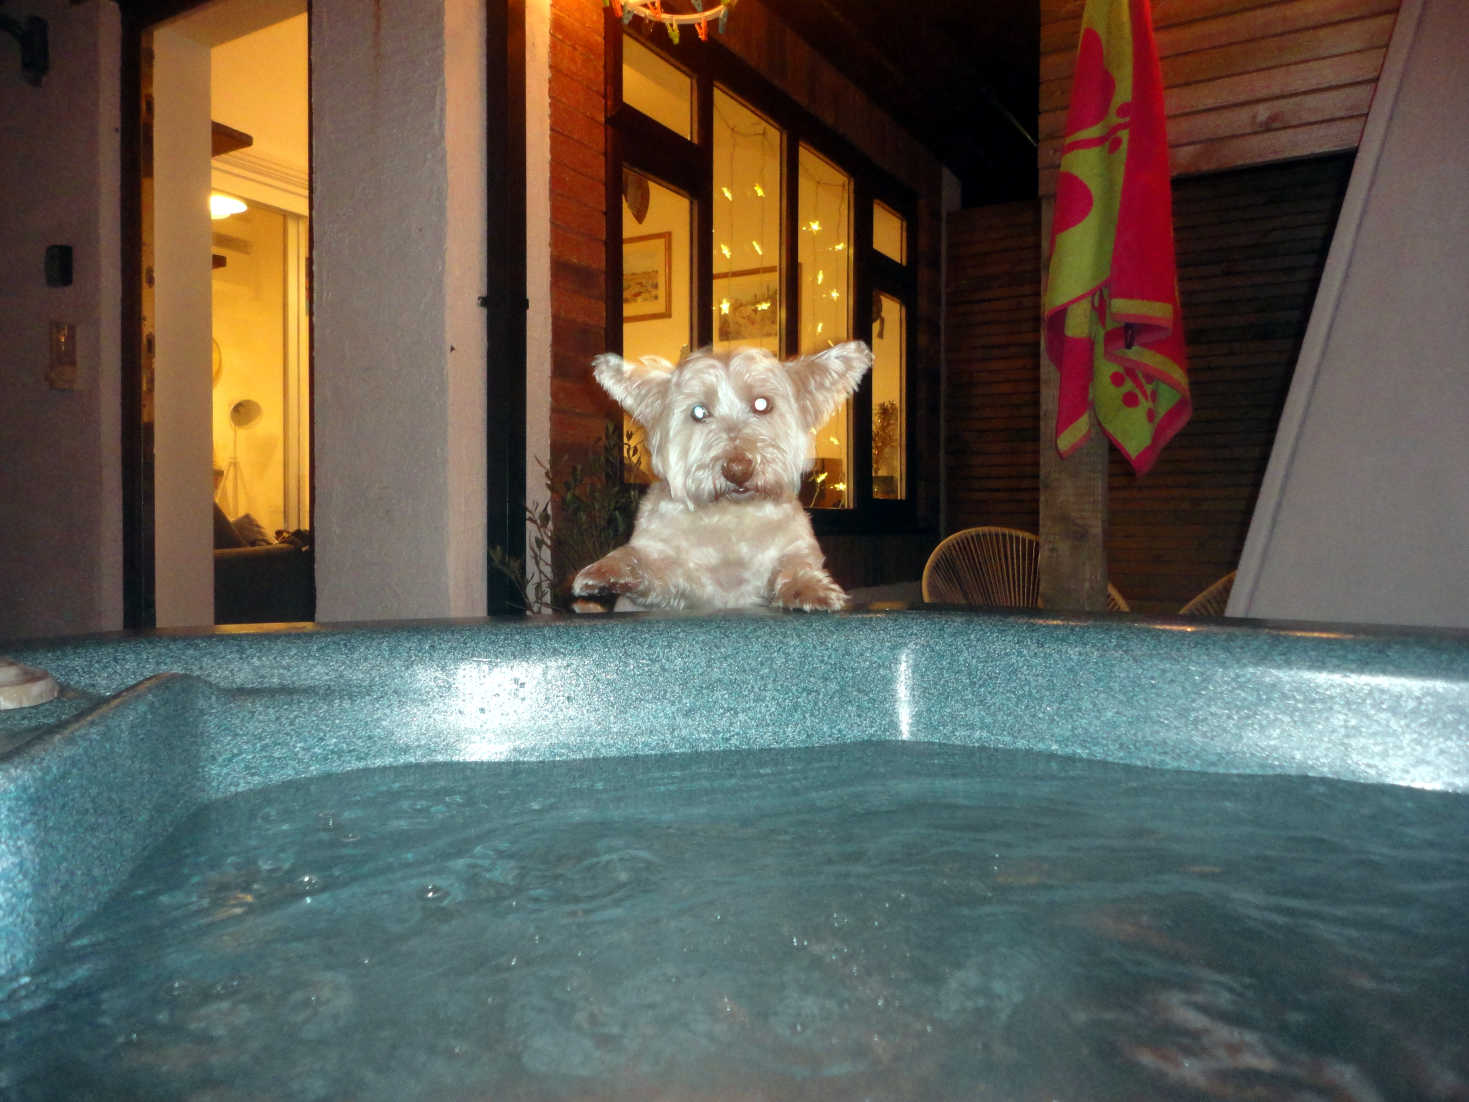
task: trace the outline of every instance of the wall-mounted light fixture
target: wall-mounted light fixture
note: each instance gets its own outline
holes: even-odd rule
[[[22,73],[27,82],[39,87],[49,68],[48,26],[46,20],[37,16],[29,16],[22,21],[0,13],[0,29],[16,38],[20,45]]]

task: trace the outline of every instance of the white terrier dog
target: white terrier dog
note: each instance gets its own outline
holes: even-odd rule
[[[655,480],[642,501],[629,542],[581,570],[573,581],[574,597],[618,595],[617,609],[717,609],[765,605],[804,610],[844,609],[848,597],[827,573],[809,518],[798,497],[802,477],[813,463],[812,434],[855,389],[873,361],[871,351],[862,342],[850,342],[783,364],[763,349],[741,349],[725,355],[698,350],[675,366],[655,356],[631,362],[609,352],[594,359],[596,381],[647,431]]]

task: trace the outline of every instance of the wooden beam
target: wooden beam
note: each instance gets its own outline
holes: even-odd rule
[[[1059,611],[1101,611],[1106,609],[1108,576],[1105,541],[1108,498],[1108,462],[1106,436],[1095,427],[1089,440],[1064,460],[1054,446],[1058,405],[1058,374],[1046,355],[1042,335],[1040,354],[1039,537],[1039,578],[1041,607]],[[1055,199],[1042,200],[1041,234],[1043,302]]]
[[[253,137],[249,134],[216,121],[211,121],[211,156],[214,157],[248,147],[253,146]]]

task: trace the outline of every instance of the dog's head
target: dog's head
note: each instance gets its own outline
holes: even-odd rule
[[[704,350],[689,354],[677,366],[652,355],[633,362],[608,352],[593,360],[596,380],[647,431],[654,473],[666,481],[672,498],[692,507],[722,499],[787,499],[795,496],[813,459],[812,434],[855,389],[873,361],[871,351],[862,342],[848,342],[784,364],[765,349],[748,348],[722,354]]]

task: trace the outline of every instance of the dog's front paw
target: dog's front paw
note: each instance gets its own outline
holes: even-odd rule
[[[777,579],[774,604],[778,607],[807,611],[841,611],[849,605],[847,595],[825,572],[802,572]]]
[[[625,546],[617,549],[581,570],[573,580],[572,595],[579,598],[630,594],[636,594],[645,584],[645,576],[635,552]]]

